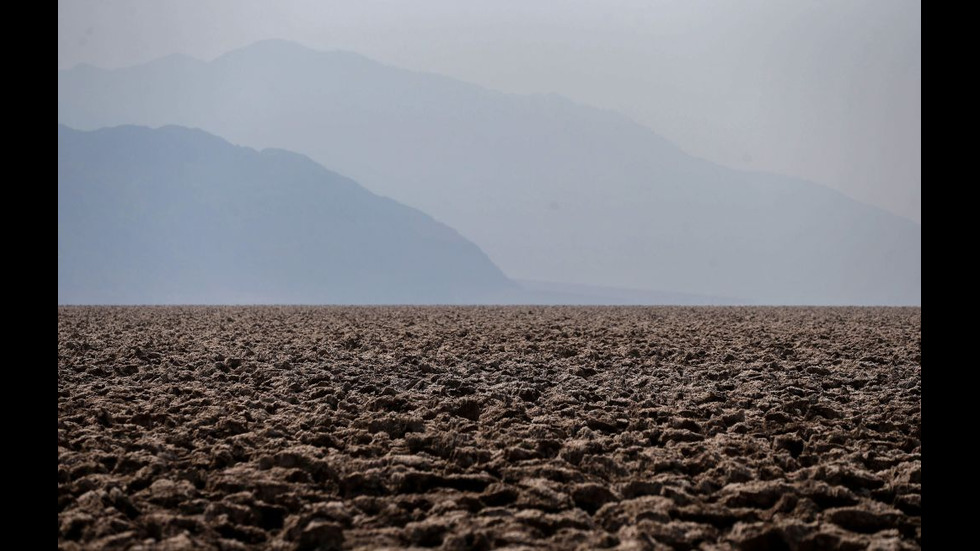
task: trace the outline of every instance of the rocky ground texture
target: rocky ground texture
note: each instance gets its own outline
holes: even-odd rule
[[[918,549],[920,545],[920,322],[920,308],[439,307],[58,307],[58,491],[59,549],[447,549]]]

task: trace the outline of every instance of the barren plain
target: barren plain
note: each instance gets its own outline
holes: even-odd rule
[[[920,308],[452,307],[58,307],[58,485],[59,549],[226,550],[399,549],[919,549],[921,533]]]

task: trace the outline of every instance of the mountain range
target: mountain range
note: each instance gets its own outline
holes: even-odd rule
[[[447,303],[493,301],[497,296],[517,289],[477,246],[422,212],[373,194],[351,180],[326,169],[302,155],[274,149],[260,151],[231,144],[204,131],[172,126],[153,129],[128,125],[85,132],[58,125],[58,304],[225,304],[248,303],[297,304]]]
[[[107,71],[86,65],[58,72],[58,121],[80,130],[128,124],[152,126],[177,125],[200,128],[234,142],[259,149],[280,148],[295,151],[355,180],[375,193],[418,209],[459,232],[453,245],[473,247],[472,262],[483,266],[477,288],[506,286],[502,272],[511,278],[605,288],[660,289],[671,293],[733,297],[740,301],[775,304],[919,304],[921,300],[921,227],[913,222],[848,198],[824,186],[776,175],[734,170],[691,156],[651,130],[613,112],[580,105],[556,95],[532,96],[500,93],[441,76],[397,69],[348,52],[321,52],[283,41],[262,41],[207,62],[177,55],[132,67]],[[434,279],[431,293],[437,297],[442,280]],[[61,154],[59,150],[59,210],[61,206]],[[359,297],[352,279],[351,297]]]

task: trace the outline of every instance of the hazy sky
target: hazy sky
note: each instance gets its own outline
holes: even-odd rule
[[[509,93],[559,93],[576,101],[624,112],[694,154],[730,166],[804,177],[920,222],[921,199],[921,6],[916,0],[614,0],[578,1],[562,0],[462,2],[455,0],[395,1],[259,0],[59,0],[59,69],[85,63],[110,68],[136,64],[177,52],[206,60],[263,38],[291,39],[316,49],[347,49],[396,66],[439,73]]]

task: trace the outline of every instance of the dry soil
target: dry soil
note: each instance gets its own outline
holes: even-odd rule
[[[345,549],[410,548],[473,549],[916,549],[920,547],[920,308],[380,307],[59,307],[58,320],[59,549]]]

